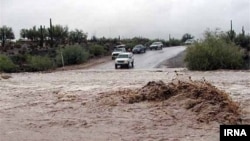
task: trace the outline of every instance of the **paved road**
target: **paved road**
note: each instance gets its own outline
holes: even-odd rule
[[[162,62],[168,59],[173,57],[182,51],[185,50],[186,47],[184,46],[180,46],[176,47],[171,47],[163,48],[163,50],[149,50],[145,53],[139,54],[135,54],[134,57],[135,60],[134,69],[150,69],[154,68]],[[101,64],[91,68],[89,69],[114,69],[114,60],[108,62],[107,63]],[[110,58],[111,60],[111,57]]]

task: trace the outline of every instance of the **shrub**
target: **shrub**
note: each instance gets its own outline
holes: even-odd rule
[[[206,37],[205,35],[205,40],[200,43],[196,43],[193,45],[187,48],[187,53],[185,59],[187,66],[190,70],[207,70],[226,69],[241,69],[244,67],[243,54],[239,47],[230,42],[229,43],[222,39],[221,36],[217,36],[216,34],[207,33]]]
[[[28,71],[43,71],[48,70],[52,68],[53,68],[54,64],[53,66],[53,62],[49,57],[45,56],[28,56],[27,62],[28,62],[30,70]]]
[[[7,72],[14,72],[16,68],[16,66],[9,57],[8,57],[4,55],[1,55],[0,53],[0,71]]]
[[[17,54],[17,55],[10,56],[10,58],[13,62],[14,64],[19,65],[20,65],[26,62],[27,58],[28,55],[26,53],[25,55],[21,54]]]
[[[94,56],[101,56],[105,54],[106,52],[106,51],[103,46],[95,44],[94,44],[90,46],[89,49],[89,53]]]
[[[57,52],[56,58],[56,62],[58,66],[62,66],[62,55],[63,57],[64,65],[79,64],[85,62],[89,57],[89,53],[84,50],[80,45],[69,45],[71,46],[67,46],[63,49],[58,49]]]
[[[182,41],[178,39],[171,39],[168,44],[171,46],[178,46],[182,45]]]
[[[246,50],[250,51],[250,36],[248,35],[240,34],[236,37],[235,42],[236,44],[241,46],[243,48],[248,49]]]

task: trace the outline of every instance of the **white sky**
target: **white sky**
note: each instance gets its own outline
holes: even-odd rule
[[[53,24],[60,24],[64,26],[68,26],[71,30],[77,28],[87,32],[89,37],[95,35],[98,37],[118,37],[119,35],[123,38],[128,38],[138,36],[146,37],[153,39],[157,38],[168,39],[169,33],[172,37],[181,38],[184,33],[189,33],[193,35],[197,38],[202,37],[203,32],[208,28],[212,29],[219,28],[224,31],[230,30],[230,20],[233,20],[233,28],[237,33],[241,31],[242,26],[244,26],[246,33],[250,33],[250,0],[0,0],[0,26],[6,25],[13,28],[16,38],[19,38],[20,29],[25,28],[30,28],[35,25],[38,26],[42,25],[49,26],[49,18],[52,18]]]

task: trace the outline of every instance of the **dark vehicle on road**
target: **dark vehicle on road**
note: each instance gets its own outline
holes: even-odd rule
[[[150,45],[149,49],[151,50],[154,49],[156,50],[160,49],[160,51],[163,47],[163,43],[161,42],[154,42]]]
[[[146,47],[140,44],[138,45],[136,45],[132,50],[132,51],[134,54],[139,53],[145,53],[146,51]]]

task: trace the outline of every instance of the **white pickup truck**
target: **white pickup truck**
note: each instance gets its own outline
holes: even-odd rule
[[[119,68],[118,67],[118,66],[123,67],[123,66],[127,68],[130,68],[130,65],[133,69],[134,65],[134,59],[133,54],[129,52],[124,52],[126,53],[120,53],[117,57],[115,61],[115,69]]]
[[[150,45],[149,49],[152,50],[153,49],[158,50],[158,49],[162,50],[163,46],[163,43],[161,42],[154,42]]]

